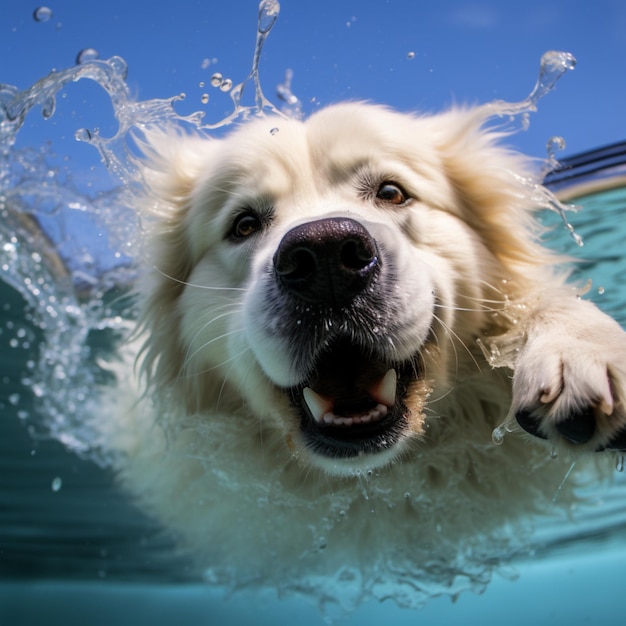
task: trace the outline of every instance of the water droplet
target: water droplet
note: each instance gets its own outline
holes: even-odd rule
[[[622,454],[623,455],[618,455],[616,461],[616,471],[621,472],[625,471],[624,470],[624,455]]]
[[[270,31],[277,19],[280,11],[280,3],[276,0],[261,0],[259,5],[258,28],[258,32],[262,34],[266,34]]]
[[[548,174],[559,167],[559,163],[556,157],[556,153],[565,149],[566,143],[563,137],[559,136],[554,136],[549,138],[546,144],[546,150],[548,159],[545,165],[543,174],[544,176]]]
[[[128,66],[125,60],[118,56],[113,56],[108,60],[108,64],[117,76],[119,76],[122,80],[126,80],[128,73]]]
[[[274,128],[270,129],[270,133],[271,135],[275,135],[279,132],[279,128],[277,127],[272,127]]]
[[[53,14],[52,10],[48,7],[42,6],[35,9],[33,13],[33,19],[37,22],[47,22],[52,18]]]
[[[86,128],[82,128],[75,131],[74,137],[76,141],[89,142],[92,138],[92,134],[90,130]]]
[[[209,101],[209,94],[207,93],[203,93],[201,97],[201,100],[202,104],[207,104]]]
[[[211,76],[210,82],[213,87],[220,87],[223,81],[223,77],[221,73],[217,72]]]
[[[411,60],[415,58],[416,54],[415,52],[411,51],[407,53],[407,59]]]
[[[584,242],[582,238],[579,234],[575,232],[574,226],[570,223],[566,223],[566,227],[575,243],[578,247],[582,247],[584,246]]]
[[[605,292],[605,287],[603,286],[599,286],[597,290],[597,291],[599,295],[603,295]]]
[[[76,60],[76,64],[79,65],[83,64],[89,61],[97,60],[100,56],[98,51],[93,48],[83,48],[77,55]]]
[[[494,429],[492,432],[492,440],[495,445],[502,445],[506,432],[506,427],[502,424]]]
[[[549,138],[546,145],[547,153],[549,157],[553,157],[557,151],[561,151],[565,149],[566,145],[565,139],[561,136],[554,136]]]
[[[56,102],[54,97],[50,95],[44,102],[42,106],[42,114],[45,119],[48,119],[54,114],[56,106]]]
[[[219,87],[222,92],[226,92],[230,90],[231,89],[233,84],[231,79],[224,79],[224,80],[220,86],[221,87]]]
[[[9,396],[9,402],[14,406],[15,406],[19,403],[20,399],[20,395],[18,393],[14,393]]]
[[[62,487],[62,480],[60,477],[56,477],[52,480],[51,487],[52,491],[55,492],[59,492]]]

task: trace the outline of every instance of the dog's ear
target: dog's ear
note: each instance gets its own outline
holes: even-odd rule
[[[447,175],[456,194],[460,216],[480,237],[489,250],[507,267],[519,269],[519,265],[538,265],[544,260],[549,263],[553,262],[538,241],[543,231],[533,215],[547,195],[540,183],[540,163],[502,145],[509,134],[486,126],[491,117],[483,106],[472,109],[455,109],[437,116],[436,122],[439,126],[438,145]]]
[[[169,131],[150,131],[137,143],[144,156],[139,165],[143,181],[138,197],[135,201],[145,236],[144,248],[140,253],[144,258],[144,266],[153,270],[140,281],[145,304],[140,326],[159,340],[144,347],[144,372],[150,379],[154,374],[164,382],[178,375],[177,365],[180,361],[180,344],[177,334],[178,300],[193,268],[192,256],[188,252],[187,216],[192,205],[194,192],[202,175],[213,168],[221,142],[215,139]]]
[[[146,131],[142,137],[134,139],[141,153],[141,157],[138,162],[143,184],[141,193],[151,201],[141,203],[139,208],[146,219],[153,217],[169,220],[185,209],[189,198],[201,173],[206,171],[219,147],[220,141],[206,136],[186,134],[176,130],[155,130]]]
[[[157,131],[149,131],[137,143],[143,154],[139,167],[143,179],[136,205],[148,244],[144,251],[147,264],[156,268],[170,283],[169,287],[176,293],[175,283],[182,284],[189,276],[190,255],[181,253],[186,249],[185,221],[192,203],[194,191],[202,174],[212,169],[215,155],[219,147],[220,141],[197,135],[184,134],[178,131]]]

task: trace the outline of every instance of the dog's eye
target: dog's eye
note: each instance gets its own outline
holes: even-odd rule
[[[246,213],[239,216],[234,222],[231,231],[231,237],[235,239],[244,239],[254,234],[262,228],[261,220],[255,215],[248,213]]]
[[[387,203],[398,205],[403,204],[408,198],[405,192],[397,184],[389,182],[383,182],[379,187],[375,197]]]

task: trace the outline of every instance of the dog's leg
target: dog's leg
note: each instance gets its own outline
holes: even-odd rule
[[[563,298],[539,307],[528,319],[526,344],[521,348],[514,371],[512,413],[521,427],[533,435],[582,450],[601,450],[610,449],[626,451],[626,334],[618,323],[588,302],[573,298]]]

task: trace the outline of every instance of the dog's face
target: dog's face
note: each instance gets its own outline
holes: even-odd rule
[[[162,138],[153,145],[162,160],[156,194],[169,214],[161,223],[155,262],[162,275],[150,301],[155,336],[148,336],[148,359],[167,372],[192,410],[203,410],[209,419],[242,419],[242,437],[262,428],[275,430],[298,459],[337,474],[389,463],[425,432],[424,406],[429,394],[442,388],[471,357],[467,346],[486,324],[482,301],[498,299],[496,282],[504,279],[498,254],[509,226],[499,205],[510,200],[494,164],[497,159],[465,113],[428,118],[412,118],[375,107],[354,104],[328,108],[306,121],[254,120],[225,140],[182,140],[172,149],[173,138]]]

